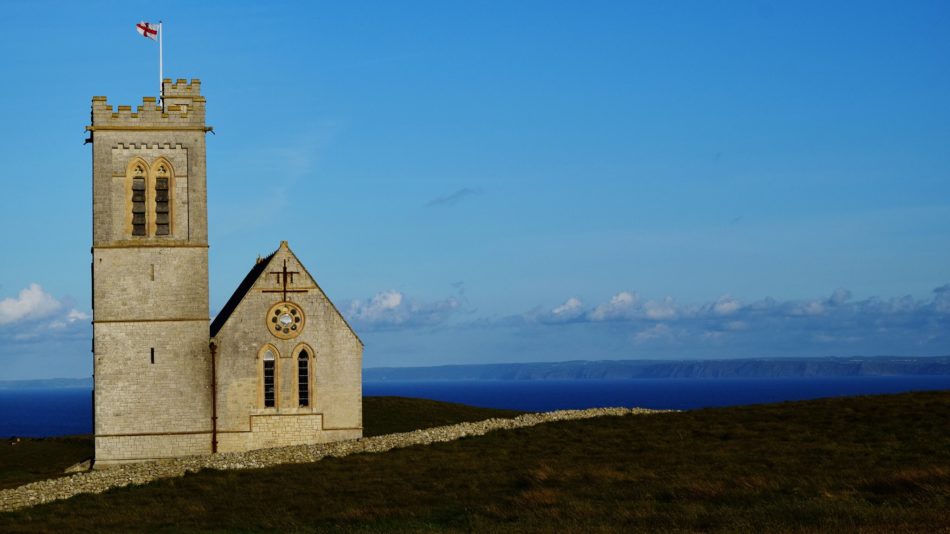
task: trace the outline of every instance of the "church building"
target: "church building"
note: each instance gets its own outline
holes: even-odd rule
[[[146,96],[134,112],[130,106],[112,107],[102,95],[92,98],[92,124],[87,127],[93,147],[93,232],[92,263],[95,467],[179,456],[238,451],[359,438],[362,434],[361,341],[285,241],[268,257],[259,258],[213,321],[209,318],[206,153],[205,101],[198,80],[163,80],[164,104]]]

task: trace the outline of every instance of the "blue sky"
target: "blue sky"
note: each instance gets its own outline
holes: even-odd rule
[[[286,239],[366,341],[365,366],[585,359],[920,354],[950,354],[950,6],[944,2],[396,2],[68,3],[5,1],[0,47],[4,112],[0,207],[0,357],[6,378],[85,376],[92,372],[89,348],[90,147],[82,145],[92,95],[107,95],[111,104],[132,104],[157,92],[157,46],[133,32],[138,20],[165,20],[165,76],[201,78],[215,135],[208,138],[211,308],[216,313],[256,258]]]

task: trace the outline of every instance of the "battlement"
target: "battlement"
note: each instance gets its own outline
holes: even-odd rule
[[[200,93],[200,80],[194,79],[189,82],[184,78],[173,82],[170,78],[163,80],[164,110],[155,97],[144,97],[141,105],[137,106],[135,110],[129,105],[120,105],[115,108],[107,102],[106,96],[93,96],[92,101],[92,124],[87,130],[131,129],[192,130],[211,131],[210,127],[205,126],[205,99]]]
[[[166,99],[184,97],[200,97],[200,87],[201,83],[199,79],[192,79],[189,84],[188,79],[177,79],[174,83],[170,77],[162,80],[163,93]]]

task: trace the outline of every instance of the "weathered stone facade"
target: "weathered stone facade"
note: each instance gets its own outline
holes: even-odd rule
[[[134,113],[129,105],[115,109],[102,97],[93,97],[91,135],[93,147],[93,283],[94,420],[96,467],[160,458],[212,453],[218,443],[222,452],[346,439],[361,436],[361,364],[362,344],[286,245],[268,260],[286,261],[301,275],[289,278],[292,299],[309,319],[293,341],[270,335],[264,318],[278,294],[264,292],[285,281],[267,274],[250,290],[239,288],[240,297],[227,311],[222,332],[215,331],[214,345],[209,343],[208,252],[205,135],[212,129],[205,124],[205,103],[198,80],[163,81],[164,106],[147,97]],[[262,406],[260,349],[270,342],[276,353],[276,406]],[[307,389],[299,389],[295,359],[303,346],[309,359]],[[296,397],[305,390],[305,403]]]
[[[268,258],[261,259],[245,280],[243,294],[236,294],[212,327],[215,345],[219,386],[217,392],[218,450],[224,452],[358,438],[362,433],[361,370],[362,344],[336,309],[290,249],[286,242],[282,242],[280,248]],[[302,329],[294,338],[283,339],[269,333],[276,317],[267,314],[276,303],[292,301],[301,308],[305,316]],[[275,358],[275,401],[273,407],[265,407],[263,400],[263,353],[269,348]],[[306,385],[309,397],[306,407],[300,405],[299,362],[301,350],[310,356],[310,383]],[[288,293],[283,295],[285,268]]]

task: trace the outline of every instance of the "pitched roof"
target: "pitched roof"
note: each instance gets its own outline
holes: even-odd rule
[[[258,261],[249,272],[210,325],[210,337],[214,338],[220,331],[230,316],[236,309],[278,252],[282,249],[286,249],[288,253],[296,259],[296,255],[291,251],[286,241],[282,241],[280,247],[268,256]],[[330,299],[326,299],[330,306],[361,345],[363,342],[343,315]],[[322,289],[303,264],[297,259],[298,264],[315,285],[318,291],[326,297]]]
[[[275,255],[276,251],[255,264],[240,284],[224,306],[211,323],[210,328],[210,337],[215,337],[220,330],[265,269]]]

